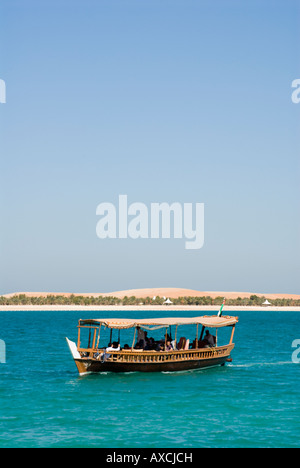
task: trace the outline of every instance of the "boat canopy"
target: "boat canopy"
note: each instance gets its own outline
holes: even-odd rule
[[[234,326],[238,321],[238,317],[222,316],[203,316],[199,317],[164,318],[144,319],[130,319],[110,318],[79,320],[79,326],[90,325],[102,325],[108,328],[115,329],[126,329],[138,327],[145,329],[155,329],[164,328],[175,325],[175,326],[184,325],[201,325],[207,328],[218,328],[230,326]]]

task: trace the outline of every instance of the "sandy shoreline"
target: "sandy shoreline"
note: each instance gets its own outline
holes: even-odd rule
[[[0,305],[0,311],[81,311],[86,312],[93,311],[102,311],[113,312],[118,311],[123,314],[129,311],[153,311],[160,312],[164,315],[168,315],[174,311],[190,311],[202,315],[204,310],[212,314],[219,311],[220,306],[196,305],[145,305],[141,304],[137,305],[55,305],[27,305]],[[253,293],[247,292],[199,291],[189,289],[164,287],[164,288],[133,289],[108,293],[74,293],[73,296],[93,297],[97,298],[111,296],[122,300],[125,296],[130,297],[134,296],[142,301],[147,297],[153,299],[156,297],[175,299],[181,297],[210,297],[214,299],[218,297],[235,300],[238,298],[250,298]],[[300,306],[246,306],[226,305],[224,311],[225,316],[227,312],[250,311],[281,311],[300,312]],[[59,296],[70,297],[72,293],[28,292],[7,294],[3,296],[9,299],[18,295],[23,294],[30,298],[35,297]],[[285,299],[300,300],[300,295],[292,294],[265,294],[257,293],[256,297],[266,297],[270,300]]]
[[[140,306],[94,306],[52,305],[37,306],[29,305],[23,305],[15,306],[12,305],[8,306],[0,306],[0,311],[14,312],[19,311],[34,311],[38,312],[57,311],[76,311],[88,312],[101,311],[114,312],[118,311],[122,313],[130,311],[152,311],[161,312],[165,315],[169,315],[174,311],[209,312],[211,313],[219,311],[220,307],[218,306],[156,306],[152,305],[146,306],[138,305]],[[251,311],[262,311],[273,312],[277,311],[284,312],[300,312],[300,307],[279,307],[271,306],[267,307],[251,306],[226,306],[222,314],[226,316],[228,312]]]

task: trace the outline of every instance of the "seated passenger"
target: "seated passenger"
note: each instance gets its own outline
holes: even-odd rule
[[[158,343],[157,348],[156,346],[156,351],[159,352],[163,352],[164,350],[164,345],[162,343]]]
[[[144,349],[145,345],[145,341],[143,340],[139,340],[136,344],[134,348],[137,349]]]
[[[144,349],[146,350],[150,350],[151,348],[150,340],[147,336],[145,340],[145,345]]]
[[[113,342],[112,346],[108,346],[110,347],[106,348],[106,352],[111,352],[116,351],[114,352],[120,351],[120,344],[116,342]]]
[[[186,338],[185,337],[181,337],[178,344],[177,349],[180,350],[184,350],[186,342]]]
[[[198,349],[204,348],[206,346],[206,342],[203,340],[199,340],[198,343]]]
[[[203,341],[205,342],[206,346],[210,347],[214,347],[216,342],[216,338],[214,336],[210,334],[209,330],[206,330],[206,336],[205,336]]]
[[[139,343],[141,349],[145,347],[146,343],[147,332],[146,332],[139,327],[137,327],[138,335],[137,339],[137,343]]]
[[[153,338],[151,336],[150,338],[146,338],[146,343],[145,350],[155,350],[156,348],[156,344]]]
[[[146,341],[146,345],[144,349],[149,351],[150,350],[154,350],[156,349],[156,345],[154,339],[152,338],[147,338]]]
[[[107,347],[102,354],[97,357],[97,359],[102,358],[102,362],[103,362],[110,358],[111,356],[110,352],[116,352],[120,351],[120,344],[116,342],[113,342],[111,346]],[[109,344],[110,346],[110,343]]]
[[[166,351],[172,351],[173,349],[173,347],[171,341],[167,341],[166,346]]]
[[[197,349],[197,340],[195,339],[192,344],[191,347],[193,349]],[[198,340],[198,349],[199,347],[199,343],[200,343]]]

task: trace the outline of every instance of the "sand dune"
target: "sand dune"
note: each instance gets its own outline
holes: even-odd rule
[[[105,296],[113,296],[118,298],[122,298],[125,296],[134,296],[138,298],[152,297],[156,296],[174,298],[186,296],[198,297],[207,296],[214,298],[221,296],[227,299],[235,299],[239,297],[244,298],[248,298],[254,294],[260,297],[264,296],[270,299],[283,299],[281,298],[298,300],[300,299],[300,295],[294,294],[274,294],[264,293],[264,294],[252,292],[235,292],[213,291],[200,291],[188,289],[165,287],[167,288],[157,288],[135,289],[120,291],[116,291],[108,293],[65,293],[55,292],[57,293],[49,292],[19,292],[5,295],[3,296],[9,298],[17,295],[24,294],[29,297],[45,297],[49,295],[59,296],[63,296],[67,297],[73,294],[76,296],[94,297]]]
[[[300,295],[288,294],[261,294],[250,292],[240,292],[200,291],[187,289],[173,288],[152,288],[150,289],[136,289],[124,291],[119,291],[108,294],[102,294],[105,296],[109,296],[109,295],[122,298],[126,295],[127,296],[134,296],[140,298],[159,296],[162,297],[176,298],[186,296],[198,297],[209,296],[213,298],[220,297],[218,296],[224,297],[227,299],[235,299],[239,297],[248,298],[255,293],[259,297],[265,296],[271,299],[285,298],[290,299],[300,299]]]

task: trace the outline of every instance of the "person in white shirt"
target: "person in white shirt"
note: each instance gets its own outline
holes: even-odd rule
[[[102,358],[102,362],[106,361],[111,355],[108,353],[112,352],[116,352],[120,351],[120,343],[114,342],[112,345],[107,348],[106,348],[105,352],[101,355]]]
[[[115,342],[110,347],[106,348],[106,354],[107,352],[111,352],[116,351],[114,352],[120,351],[120,344]]]

